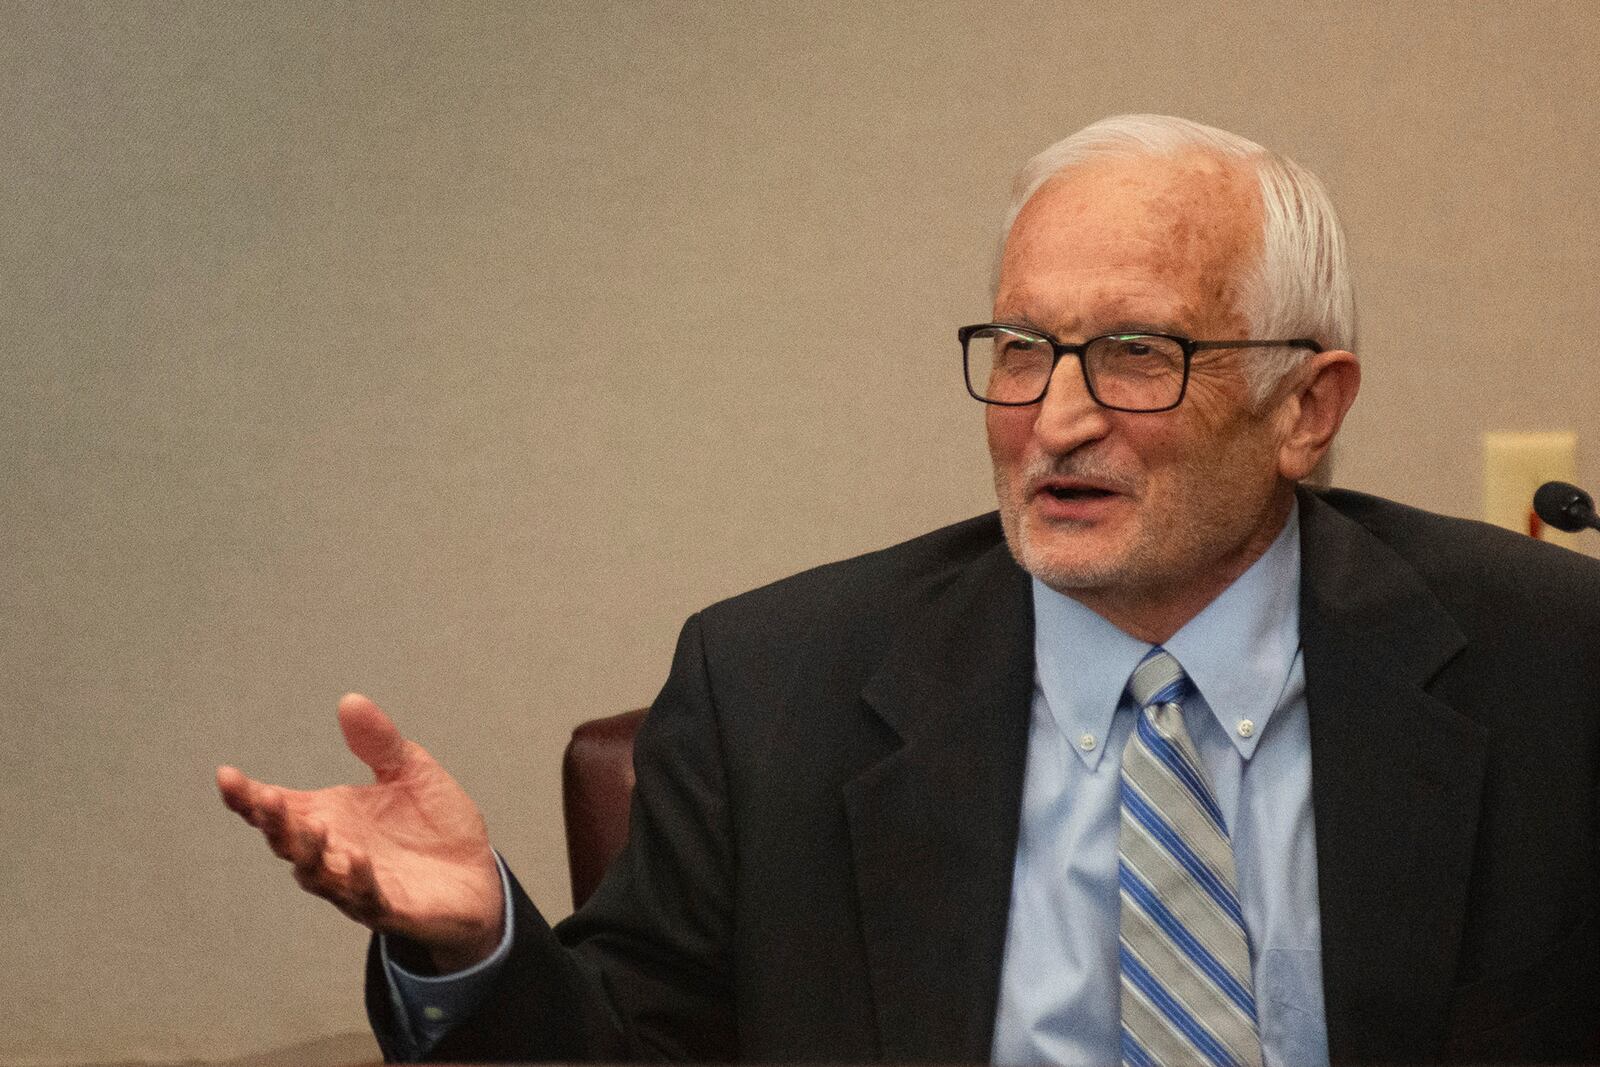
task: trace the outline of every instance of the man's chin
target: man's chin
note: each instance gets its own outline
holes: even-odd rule
[[[1114,568],[1102,564],[1097,566],[1078,562],[1066,562],[1056,559],[1035,556],[1023,558],[1019,561],[1025,570],[1044,584],[1058,592],[1068,595],[1089,593],[1102,590],[1115,583],[1118,576]]]
[[[1021,567],[1049,587],[1065,594],[1101,589],[1115,582],[1123,571],[1123,559],[1110,546],[1093,544],[1098,539],[1085,530],[1076,535],[1055,527],[1042,536],[1030,529],[1019,531],[1006,524],[1006,535],[1009,548]]]

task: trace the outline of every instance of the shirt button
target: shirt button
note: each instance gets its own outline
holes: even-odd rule
[[[1254,731],[1254,724],[1252,720],[1247,719],[1243,719],[1238,722],[1237,730],[1239,735],[1244,738],[1250,738]]]
[[[1081,750],[1086,752],[1091,751],[1095,748],[1097,742],[1094,734],[1085,733],[1080,738],[1078,743]]]
[[[428,1005],[423,1008],[423,1015],[428,1021],[435,1022],[441,1021],[445,1016],[445,1012],[442,1008],[432,1005]]]

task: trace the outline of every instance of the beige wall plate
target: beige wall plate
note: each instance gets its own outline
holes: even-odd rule
[[[1537,487],[1550,480],[1576,481],[1576,434],[1571,431],[1530,432],[1492,431],[1484,434],[1484,517],[1486,521],[1572,548],[1578,535],[1558,531],[1539,520],[1533,512],[1532,499]]]

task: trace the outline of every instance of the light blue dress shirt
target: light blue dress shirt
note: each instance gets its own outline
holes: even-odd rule
[[[380,953],[389,982],[390,999],[401,1031],[391,1037],[393,1054],[403,1060],[418,1061],[452,1028],[471,1014],[488,994],[494,978],[509,954],[513,938],[512,901],[509,876],[502,859],[497,852],[495,857],[502,884],[505,921],[505,929],[496,949],[488,958],[464,970],[437,976],[417,975],[402,968],[391,958],[386,938],[379,938]]]
[[[1136,713],[1125,685],[1149,648],[1076,602],[1035,581],[1036,672],[1019,841],[992,1058],[996,1064],[1104,1065],[1120,1062],[1117,868],[1121,755]],[[1320,936],[1308,721],[1299,638],[1300,549],[1297,511],[1268,551],[1240,578],[1163,645],[1187,671],[1199,694],[1184,701],[1185,722],[1203,760],[1232,835],[1266,1063],[1275,1067],[1325,1067],[1328,1059],[1321,979]]]
[[[1127,635],[1076,602],[1035,581],[1036,671],[1020,833],[992,1058],[996,1064],[1104,1065],[1120,1061],[1117,945],[1119,909],[1116,875],[1121,751],[1134,721],[1126,680],[1150,646]],[[1320,932],[1310,788],[1310,751],[1298,622],[1300,555],[1297,511],[1266,554],[1164,646],[1184,666],[1199,694],[1185,701],[1185,722],[1202,756],[1232,834],[1266,1062],[1271,1067],[1325,1067],[1328,1059],[1321,981]],[[507,929],[496,954],[467,971],[433,978],[410,974],[383,955],[404,1046],[395,1053],[417,1059],[478,1003],[508,952],[512,933],[508,882]]]

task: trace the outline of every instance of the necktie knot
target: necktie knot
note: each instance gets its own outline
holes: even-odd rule
[[[1136,668],[1129,680],[1129,690],[1137,704],[1142,708],[1181,701],[1191,689],[1191,684],[1181,665],[1169,652],[1158,646],[1150,651]]]

